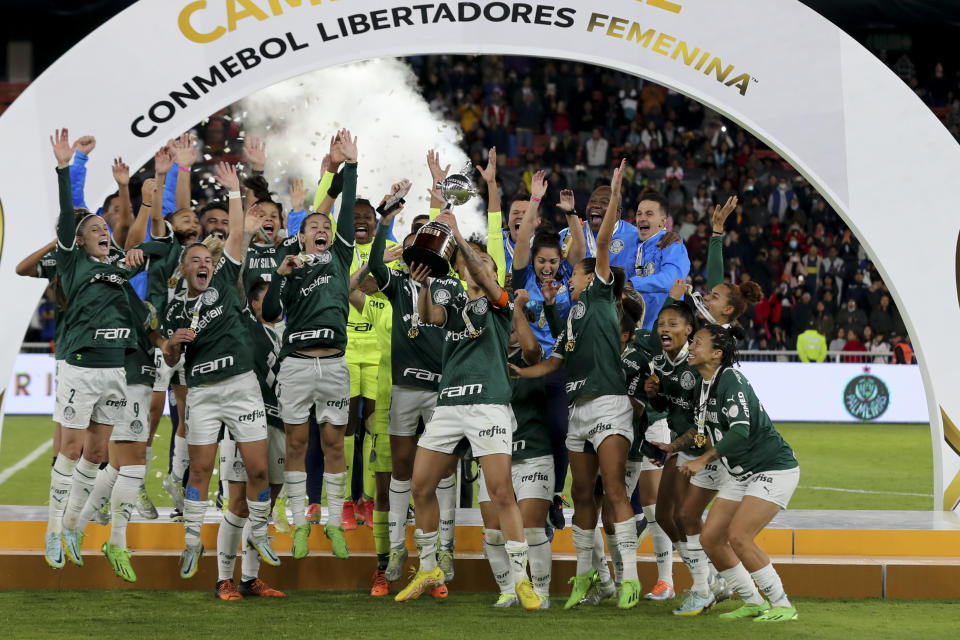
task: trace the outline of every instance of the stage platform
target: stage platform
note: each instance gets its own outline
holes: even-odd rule
[[[782,512],[757,540],[772,557],[791,595],[829,597],[960,598],[960,516],[951,512],[875,511],[814,511],[793,510]],[[42,547],[47,511],[45,507],[0,506],[0,585],[5,588],[59,589],[104,588],[179,589],[211,589],[216,579],[216,529],[220,516],[212,506],[208,511],[201,538],[207,551],[195,579],[180,581],[177,566],[183,539],[183,524],[169,521],[170,509],[161,509],[157,522],[134,518],[127,531],[138,582],[131,586],[114,576],[99,548],[109,535],[109,528],[91,523],[84,541],[85,567],[68,565],[60,572],[45,565]],[[375,562],[372,530],[364,526],[346,534],[352,557],[344,561],[333,558],[321,526],[313,526],[310,538],[311,556],[295,562],[290,555],[291,536],[270,530],[283,565],[276,568],[263,566],[263,578],[285,589],[368,589]],[[495,591],[495,585],[482,552],[482,530],[478,509],[459,509],[457,514],[455,578],[450,588],[466,591]],[[570,527],[555,532],[553,584],[562,593],[576,566]],[[657,580],[652,543],[649,537],[642,542],[638,553],[640,579],[648,586]],[[675,562],[675,587],[679,590],[690,587],[689,575],[678,558]],[[415,549],[408,530],[408,549]]]

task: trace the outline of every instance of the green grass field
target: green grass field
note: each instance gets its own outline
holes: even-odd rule
[[[716,614],[739,606],[739,601],[722,603],[714,611],[695,618],[677,619],[669,613],[674,603],[641,602],[636,609],[624,612],[610,605],[564,612],[562,598],[555,596],[550,611],[492,610],[492,595],[452,593],[446,601],[434,602],[428,597],[400,605],[389,599],[374,599],[360,592],[298,592],[283,600],[219,602],[209,593],[189,592],[94,591],[0,592],[0,620],[11,638],[118,638],[145,637],[306,638],[320,633],[345,638],[582,638],[634,638],[649,634],[673,633],[715,640],[755,638],[898,638],[906,637],[941,638],[956,637],[956,623],[947,611],[957,604],[943,601],[839,600],[796,599],[800,619],[771,627],[749,621],[720,621]]]
[[[933,506],[931,445],[928,425],[874,425],[780,424],[778,428],[797,453],[801,466],[801,483],[790,504],[793,509],[868,509],[929,510]],[[47,417],[7,416],[4,421],[0,451],[0,473],[16,464],[52,436],[53,424]],[[47,502],[50,467],[52,455],[49,451],[0,484],[0,504],[41,505]],[[164,418],[153,444],[151,468],[148,473],[147,486],[158,506],[169,506],[169,499],[160,487],[166,471],[171,424]]]

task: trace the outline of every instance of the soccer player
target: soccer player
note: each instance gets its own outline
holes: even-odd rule
[[[244,184],[254,201],[246,210],[245,218],[253,217],[259,221],[258,227],[246,249],[246,258],[244,262],[243,281],[244,291],[249,291],[258,280],[269,283],[284,257],[299,248],[295,242],[280,242],[278,232],[284,227],[282,206],[273,200],[266,180],[261,176],[253,176],[244,180]]]
[[[699,392],[696,407],[696,433],[708,436],[712,445],[701,455],[684,463],[679,470],[683,476],[694,477],[710,464],[720,461],[730,474],[710,511],[702,536],[704,548],[725,580],[736,589],[744,603],[740,608],[720,616],[729,619],[755,618],[759,623],[797,620],[798,613],[785,594],[781,580],[767,555],[755,542],[756,537],[781,509],[785,509],[799,482],[799,466],[793,451],[776,430],[749,382],[733,365],[736,360],[736,342],[729,331],[717,325],[709,325],[696,333],[689,350],[690,365],[696,372]],[[767,600],[760,596],[754,584],[758,586]]]
[[[277,566],[280,562],[270,545],[267,533],[270,510],[270,493],[268,482],[266,414],[254,367],[254,351],[251,339],[241,324],[243,310],[238,286],[242,265],[244,215],[239,194],[240,183],[235,167],[221,163],[217,168],[217,178],[228,191],[231,227],[220,259],[215,268],[211,252],[206,246],[195,244],[185,248],[179,266],[187,285],[187,294],[169,304],[163,320],[163,329],[168,336],[163,345],[163,355],[168,365],[175,366],[184,351],[187,394],[186,418],[189,422],[187,433],[190,461],[190,475],[184,498],[185,549],[181,557],[180,578],[189,579],[195,575],[202,550],[200,535],[207,504],[206,496],[215,460],[218,435],[223,422],[236,443],[247,473],[246,499],[252,531],[246,542],[254,547],[268,564]]]
[[[540,609],[548,609],[552,568],[551,547],[544,526],[552,500],[554,487],[554,462],[549,434],[542,410],[547,397],[544,379],[517,379],[512,381],[513,389],[511,403],[517,422],[517,428],[513,436],[513,448],[511,474],[513,486],[523,521],[525,539],[529,547],[528,553],[531,581],[541,601]],[[478,499],[485,529],[483,548],[501,592],[494,607],[507,608],[519,604],[511,574],[511,567],[497,513],[490,499],[481,469]],[[515,311],[509,344],[508,363],[520,367],[535,365],[543,358],[543,350],[532,330],[524,309],[530,294],[521,288],[515,291]]]
[[[636,563],[637,538],[633,512],[624,488],[627,454],[633,440],[632,407],[629,401],[623,372],[619,365],[620,346],[618,305],[623,284],[623,272],[610,266],[609,245],[617,219],[625,160],[614,172],[609,204],[596,238],[596,258],[586,258],[576,266],[570,280],[570,297],[576,304],[569,314],[565,329],[557,340],[551,358],[535,366],[522,369],[513,368],[513,374],[522,377],[543,376],[559,369],[565,360],[567,377],[567,391],[571,401],[567,441],[573,478],[574,518],[573,538],[577,551],[577,574],[573,580],[573,590],[564,608],[572,608],[582,601],[595,580],[596,572],[592,567],[597,519],[594,491],[598,469],[613,512],[617,545],[625,561],[619,607],[630,608],[636,606],[642,594]]]
[[[431,294],[418,296],[418,313],[428,322],[446,327],[442,364],[443,371],[436,409],[419,443],[413,474],[413,493],[417,526],[416,537],[420,559],[419,569],[413,579],[394,599],[401,601],[417,598],[425,589],[443,584],[445,574],[436,564],[439,518],[436,489],[454,460],[454,451],[461,438],[466,437],[485,474],[487,490],[494,504],[506,539],[505,548],[510,559],[515,592],[523,607],[529,610],[537,609],[541,603],[527,575],[527,544],[524,538],[522,518],[514,496],[510,473],[512,437],[516,422],[510,406],[511,390],[506,360],[506,350],[512,322],[513,305],[506,291],[499,285],[493,259],[485,254],[478,254],[463,237],[452,214],[444,213],[436,219],[449,225],[465,264],[466,291],[455,278],[438,278],[431,284]],[[411,276],[425,285],[429,269],[421,265],[411,265]]]
[[[219,576],[214,593],[222,600],[237,600],[243,597],[285,597],[284,593],[270,587],[259,578],[260,554],[246,542],[252,535],[252,526],[246,501],[247,474],[238,445],[227,432],[220,444],[220,476],[228,485],[228,506],[223,513],[223,521],[219,527],[217,543]],[[283,484],[285,445],[285,435],[275,391],[276,375],[279,370],[279,355],[281,338],[273,324],[265,321],[262,314],[262,301],[268,286],[264,280],[255,280],[247,294],[248,302],[242,316],[242,329],[249,333],[254,349],[254,367],[266,413],[267,427],[268,479],[270,486],[271,502],[275,502]],[[241,580],[238,587],[233,580],[238,547],[242,549]],[[257,219],[253,219],[256,226],[262,228]]]
[[[287,439],[284,479],[294,520],[293,557],[302,560],[308,553],[309,526],[305,513],[306,482],[305,456],[309,435],[309,410],[314,407],[320,428],[325,464],[324,481],[327,487],[328,520],[324,529],[336,557],[346,559],[350,555],[343,535],[342,514],[346,477],[343,442],[348,416],[349,394],[349,373],[344,357],[349,290],[349,266],[353,256],[354,234],[354,206],[357,177],[357,142],[347,130],[340,130],[332,151],[332,162],[337,166],[345,162],[343,197],[335,239],[332,232],[331,221],[327,214],[313,213],[305,217],[299,234],[302,256],[288,255],[280,265],[263,301],[263,318],[276,321],[285,311],[287,320],[281,352],[278,396]]]

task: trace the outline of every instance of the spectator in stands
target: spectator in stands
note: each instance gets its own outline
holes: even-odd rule
[[[858,335],[862,335],[864,328],[868,325],[868,320],[864,311],[860,309],[855,299],[847,299],[845,307],[837,314],[836,321],[837,326],[847,331],[852,331]]]
[[[817,330],[816,321],[811,318],[805,331],[798,336],[797,341],[797,349],[799,357],[802,362],[824,362],[827,354],[827,345],[825,336]]]
[[[843,350],[846,344],[846,331],[842,327],[838,327],[836,337],[829,343],[828,350],[832,352],[838,352]]]
[[[799,299],[793,304],[791,312],[791,325],[793,329],[793,334],[799,337],[802,330],[811,328],[814,318],[814,309],[812,301],[812,297],[809,291],[803,291]]]
[[[881,295],[878,306],[871,311],[869,319],[870,324],[878,334],[891,335],[894,328],[894,320],[890,312],[890,297],[887,295]]]
[[[894,331],[891,335],[891,342],[893,346],[892,353],[893,351],[892,363],[897,364],[912,364],[916,362],[913,350],[908,336],[902,337],[898,331]]]
[[[591,137],[585,144],[585,155],[587,166],[593,169],[598,169],[607,166],[609,162],[608,158],[610,149],[608,141],[602,137],[602,133],[600,127],[594,127],[592,133]]]
[[[819,251],[815,243],[810,243],[807,249],[807,255],[803,258],[803,262],[805,269],[805,287],[809,292],[813,293],[817,292],[818,278],[821,268],[822,259],[820,256]]]
[[[491,102],[486,107],[483,112],[483,124],[487,135],[486,146],[505,150],[509,149],[509,136],[508,127],[511,118],[509,106],[505,103],[503,90],[498,86],[493,89]]]
[[[860,341],[858,333],[851,329],[847,330],[847,341],[841,351],[845,352],[866,353],[867,349],[864,344]],[[860,363],[868,361],[865,356],[841,356],[841,362],[852,363]]]
[[[884,364],[889,363],[892,352],[891,346],[885,339],[884,335],[878,332],[873,338],[869,345],[869,352],[874,356],[872,361],[876,364]]]
[[[816,303],[814,315],[815,326],[818,332],[826,336],[835,335],[835,327],[833,315],[826,310],[826,305],[822,299]]]
[[[659,129],[657,128],[656,123],[653,119],[647,120],[647,125],[641,134],[641,142],[645,147],[650,148],[655,141],[659,146],[663,146],[663,136]]]
[[[868,288],[863,281],[864,279],[862,271],[856,271],[851,282],[845,286],[844,297],[844,301],[854,300],[859,308],[864,309],[867,299]]]
[[[782,221],[784,220],[790,201],[794,196],[793,190],[789,188],[786,178],[781,177],[778,182],[775,190],[769,195],[767,207],[768,212],[776,216]]]
[[[540,125],[542,118],[541,107],[533,93],[532,89],[523,86],[519,103],[515,105],[516,117],[516,146],[521,149],[532,147],[534,135]]]

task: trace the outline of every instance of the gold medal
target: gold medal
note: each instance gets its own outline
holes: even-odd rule
[[[478,338],[481,334],[481,332],[479,331],[474,330],[469,333],[470,337],[474,339]]]
[[[575,350],[576,346],[576,341],[574,340],[570,340],[566,342],[566,346],[565,347],[567,352],[572,352]]]
[[[694,435],[693,442],[696,447],[701,447],[705,446],[707,442],[707,438],[705,434],[699,432]]]
[[[167,284],[168,288],[172,289],[176,287],[178,282],[178,278],[174,276],[173,276],[168,279]]]
[[[411,327],[408,332],[408,338],[412,340],[419,336],[419,329],[416,327]]]

